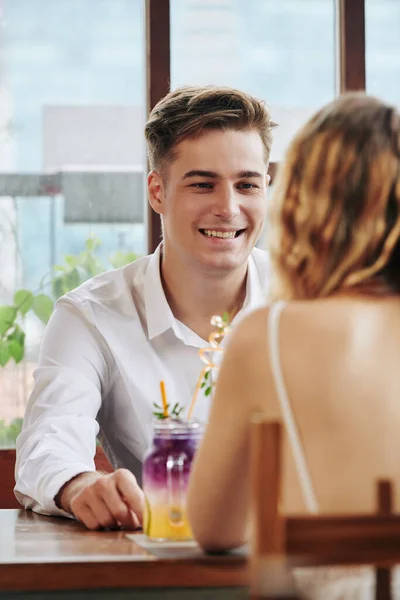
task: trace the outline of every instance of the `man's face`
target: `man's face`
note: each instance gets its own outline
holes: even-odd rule
[[[235,270],[246,262],[262,231],[266,213],[266,191],[269,179],[267,175],[263,144],[257,131],[209,130],[194,138],[185,139],[174,148],[176,158],[166,166],[164,180],[155,172],[149,174],[149,187],[150,201],[154,209],[162,215],[163,223],[165,253],[171,263],[184,261],[194,268],[218,273]]]

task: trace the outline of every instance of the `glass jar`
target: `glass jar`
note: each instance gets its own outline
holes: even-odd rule
[[[163,421],[157,421],[154,425],[153,445],[145,456],[143,466],[143,489],[146,501],[144,519],[144,531],[148,538],[159,541],[179,541],[192,539],[192,534],[186,512],[186,493],[192,462],[203,433],[203,427],[198,421],[189,421],[183,422],[167,419]]]

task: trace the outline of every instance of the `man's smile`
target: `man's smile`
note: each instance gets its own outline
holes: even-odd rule
[[[227,240],[232,240],[239,237],[243,232],[244,234],[245,229],[232,229],[228,230],[224,229],[204,229],[200,228],[199,231],[204,236],[210,238],[217,238]]]

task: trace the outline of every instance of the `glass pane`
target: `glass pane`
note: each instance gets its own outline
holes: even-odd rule
[[[206,84],[210,83],[237,87],[264,99],[271,109],[273,119],[281,126],[276,131],[272,154],[272,161],[280,160],[287,144],[294,132],[317,107],[331,99],[335,93],[335,0],[207,0],[171,0],[171,75],[172,87],[187,84]]]
[[[32,374],[44,325],[32,309],[23,317],[18,315],[18,324],[26,334],[25,359],[17,365],[12,357],[2,366],[10,352],[10,337],[14,328],[2,332],[2,305],[13,305],[16,290],[24,288],[35,294],[47,294],[53,302],[57,296],[95,273],[130,260],[146,253],[144,174],[146,168],[143,130],[145,118],[144,0],[2,0],[0,5],[2,29],[0,43],[2,77],[0,81],[0,427],[0,445],[7,443],[4,421],[21,417],[32,385]],[[38,313],[47,311],[46,304],[39,303]],[[18,361],[19,351],[15,344],[11,346]]]
[[[366,0],[365,7],[366,29],[366,91],[400,107],[400,2],[396,0]]]

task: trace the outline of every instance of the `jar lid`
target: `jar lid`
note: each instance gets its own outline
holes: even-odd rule
[[[202,434],[204,429],[204,424],[196,419],[183,420],[167,418],[162,420],[158,420],[158,419],[153,422],[154,433],[157,435],[169,434],[190,434],[188,435],[197,434]]]

